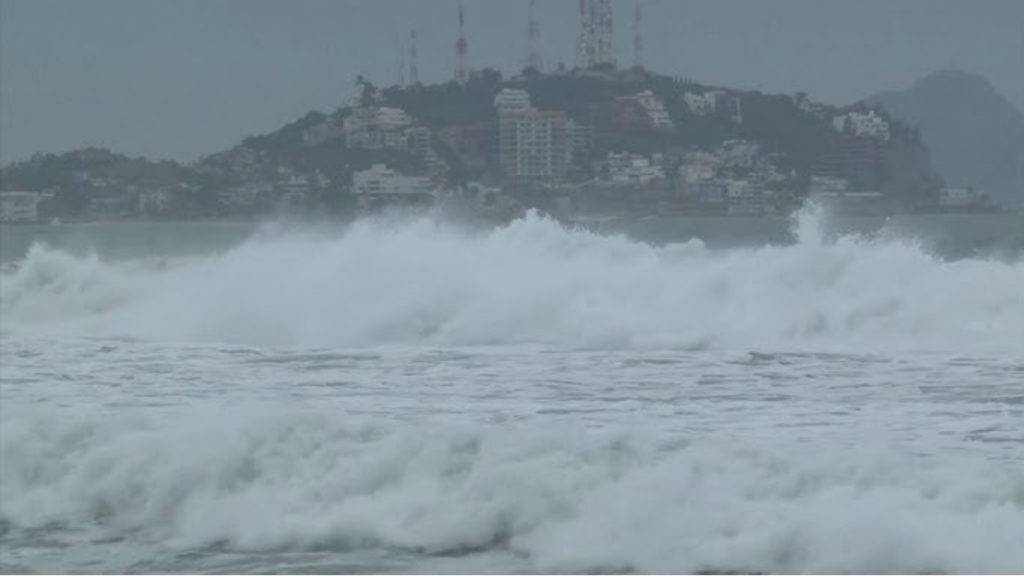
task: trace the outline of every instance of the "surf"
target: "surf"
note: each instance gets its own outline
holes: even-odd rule
[[[974,258],[946,262],[912,241],[890,236],[830,236],[824,232],[828,216],[809,206],[796,215],[793,228],[798,240],[792,245],[712,250],[698,240],[660,246],[564,225],[534,212],[494,230],[471,230],[428,217],[361,220],[336,233],[292,231],[259,235],[226,252],[172,261],[111,261],[34,246],[24,260],[0,274],[0,310],[5,334],[87,333],[102,336],[292,347],[319,347],[535,345],[575,348],[683,348],[860,349],[892,347],[943,350],[1019,350],[1024,338],[1024,262]]]

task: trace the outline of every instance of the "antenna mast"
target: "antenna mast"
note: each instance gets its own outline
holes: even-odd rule
[[[586,69],[601,64],[615,65],[615,57],[613,52],[614,20],[611,0],[580,0],[579,6],[580,26],[577,42],[577,67]]]
[[[468,42],[465,35],[464,22],[464,8],[463,4],[460,0],[458,7],[458,18],[459,34],[455,45],[456,59],[455,80],[460,83],[465,83],[468,79]]]
[[[593,33],[592,29],[591,4],[590,0],[579,0],[579,29],[577,38],[576,55],[576,67],[583,69],[589,68],[592,63],[592,57],[593,49],[592,45]]]
[[[642,19],[642,5],[640,0],[636,0],[634,14],[633,27],[634,39],[633,37],[634,65],[637,67],[643,67],[643,54]]]
[[[594,8],[596,21],[597,64],[610,64],[614,66],[616,61],[613,48],[614,28],[613,8],[611,0],[592,0],[595,6]]]
[[[409,47],[410,58],[409,71],[409,83],[414,85],[419,83],[417,53],[417,32],[415,28],[410,30],[409,37],[410,46]]]
[[[404,87],[406,83],[406,68],[405,51],[406,47],[402,45],[399,35],[398,47],[399,45],[399,50],[397,66],[397,83],[400,87]]]
[[[528,36],[528,48],[527,67],[532,68],[539,72],[543,70],[543,60],[540,51],[540,26],[536,16],[536,0],[530,0],[529,5]]]

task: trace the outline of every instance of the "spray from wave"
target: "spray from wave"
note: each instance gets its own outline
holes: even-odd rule
[[[0,494],[4,521],[23,528],[62,526],[77,528],[96,541],[131,534],[136,541],[158,541],[179,550],[202,550],[211,544],[242,552],[324,549],[347,553],[378,549],[411,551],[424,556],[498,552],[512,568],[546,571],[740,571],[823,572],[1012,571],[1024,564],[1024,480],[1019,473],[980,459],[946,458],[939,462],[909,461],[870,444],[807,458],[807,446],[749,446],[714,442],[692,443],[678,437],[635,429],[586,434],[550,426],[411,426],[349,421],[327,413],[292,413],[239,407],[177,414],[164,419],[79,415],[58,420],[21,418],[3,422]]]
[[[495,230],[470,232],[424,218],[402,222],[361,221],[333,237],[297,233],[254,239],[224,254],[158,266],[141,262],[106,262],[94,257],[81,258],[35,246],[17,268],[0,276],[0,307],[5,332],[77,331],[112,336],[284,346],[362,347],[389,344],[467,345],[534,344],[570,347],[717,347],[820,348],[824,347],[1013,348],[1024,342],[1024,263],[973,259],[941,261],[914,244],[891,238],[842,237],[828,242],[821,232],[823,217],[815,208],[804,208],[795,219],[795,245],[714,251],[697,241],[660,247],[566,227],[534,213]]]

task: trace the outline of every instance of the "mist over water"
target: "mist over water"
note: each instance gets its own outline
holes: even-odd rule
[[[768,571],[824,572],[1019,571],[1024,564],[1024,265],[1019,256],[949,259],[891,230],[869,235],[835,234],[826,215],[809,207],[793,217],[794,243],[720,249],[698,240],[658,245],[569,227],[534,214],[493,230],[470,229],[430,218],[362,220],[341,231],[264,231],[237,245],[200,254],[109,259],[38,245],[0,272],[0,561],[3,570],[220,571]]]

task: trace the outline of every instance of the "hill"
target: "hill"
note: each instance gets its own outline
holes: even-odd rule
[[[870,103],[879,104],[897,118],[918,127],[924,140],[931,152],[933,164],[950,186],[973,186],[992,195],[997,202],[1007,205],[1024,205],[1024,114],[995,90],[984,77],[960,71],[947,70],[934,73],[917,81],[907,90],[881,93],[866,99]]]
[[[691,80],[660,75],[638,68],[615,70],[610,67],[542,74],[529,70],[507,79],[491,68],[474,73],[466,83],[379,87],[359,78],[359,98],[330,112],[312,112],[274,132],[249,137],[231,148],[188,165],[129,158],[94,149],[58,155],[44,154],[0,170],[2,188],[51,192],[58,200],[43,217],[88,218],[148,216],[158,218],[249,217],[284,208],[325,213],[349,213],[369,199],[355,184],[354,175],[381,163],[395,172],[374,172],[422,178],[399,183],[424,189],[427,178],[433,190],[463,190],[473,181],[477,190],[500,190],[543,208],[555,197],[572,200],[608,197],[634,213],[693,209],[774,211],[787,209],[818,188],[874,193],[899,210],[934,205],[942,182],[930,167],[928,150],[915,130],[868,103],[842,108],[810,101],[805,95],[767,94],[699,84]],[[506,146],[494,97],[503,92],[524,95],[535,115],[519,121],[543,123],[543,142],[525,139],[517,153],[533,162],[540,158],[547,174],[512,174],[500,146]],[[397,200],[402,194],[384,194],[386,201]]]

